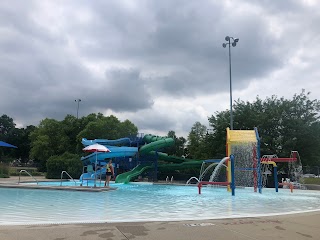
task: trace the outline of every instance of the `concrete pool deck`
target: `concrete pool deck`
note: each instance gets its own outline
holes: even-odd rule
[[[0,181],[0,187],[5,188],[14,188],[33,189],[37,189],[56,190],[75,191],[96,192],[101,192],[106,191],[115,190],[118,188],[108,187],[98,187],[76,186],[62,186],[55,186],[37,185],[35,180],[30,177],[24,177],[24,176],[20,178],[20,184],[18,184],[19,180],[19,177],[1,178]],[[59,179],[46,179],[45,177],[41,176],[40,177],[36,177],[36,180],[40,182],[47,181],[45,182],[54,181],[59,181]],[[27,182],[30,183],[36,183],[34,184],[22,184]]]
[[[269,217],[230,219],[214,220],[192,221],[166,222],[117,223],[83,224],[46,225],[8,226],[0,226],[0,239],[7,240],[71,240],[75,239],[80,240],[93,240],[97,239],[124,240],[130,239],[139,240],[227,240],[266,240],[275,239],[290,240],[319,239],[320,235],[320,230],[319,226],[320,218],[320,212],[307,213]]]
[[[90,223],[72,224],[30,225],[16,226],[0,226],[0,239],[7,240],[71,240],[75,239],[80,240],[93,240],[98,239],[121,240],[133,239],[136,240],[200,240],[249,240],[259,239],[264,240],[276,239],[289,240],[320,239],[320,211],[314,212],[267,217],[245,218],[193,221],[153,222],[117,223],[110,223],[88,224]],[[10,178],[0,182],[14,183],[18,180],[14,178]],[[29,180],[27,177],[23,180]],[[84,216],[84,222],[86,221]]]

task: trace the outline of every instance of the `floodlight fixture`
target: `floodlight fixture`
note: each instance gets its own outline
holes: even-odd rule
[[[231,66],[231,44],[234,48],[237,44],[238,41],[239,43],[239,38],[235,38],[227,36],[225,38],[226,41],[227,42],[222,44],[223,48],[226,48],[227,45],[229,45],[229,67],[230,85],[230,129],[233,130],[233,120],[232,103],[232,83]],[[232,40],[234,41],[231,41]]]
[[[78,120],[79,110],[79,104],[81,101],[81,99],[76,99],[75,102],[77,102],[77,118]]]

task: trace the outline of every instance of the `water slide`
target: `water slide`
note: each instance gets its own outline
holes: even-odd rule
[[[171,146],[174,144],[174,140],[171,138],[166,137],[162,137],[151,135],[150,136],[149,134],[144,136],[144,141],[149,144],[147,144],[141,147],[139,151],[140,154],[142,155],[146,155],[153,151],[157,151],[163,148]]]
[[[202,161],[191,159],[187,159],[179,157],[174,156],[170,156],[166,153],[158,152],[160,149],[174,145],[174,141],[172,138],[155,136],[156,135],[145,135],[144,140],[147,144],[140,148],[139,152],[142,156],[147,155],[158,155],[158,159],[169,163],[165,164],[159,164],[158,167],[159,170],[177,170],[189,168],[193,168],[201,166]],[[128,183],[132,179],[137,176],[141,175],[145,171],[154,168],[153,163],[148,165],[139,165],[135,168],[128,172],[118,175],[116,181],[118,183]]]
[[[117,157],[133,157],[138,152],[138,148],[134,147],[119,147],[105,146],[109,148],[111,152],[103,153],[105,152],[100,152],[96,153],[96,152],[90,154],[86,156],[81,158],[84,164],[95,163],[97,157],[97,161],[100,162],[106,162],[106,160],[105,159]]]
[[[146,171],[154,168],[153,164],[148,164],[150,165],[139,165],[130,171],[118,175],[115,182],[118,183],[129,183],[131,179],[132,179],[140,175],[144,172]],[[181,170],[189,168],[197,168],[201,166],[202,162],[203,161],[193,160],[195,161],[190,161],[181,163],[161,164],[158,165],[158,169],[163,171],[164,170]]]
[[[143,141],[147,144],[139,148],[139,152],[141,156],[152,155],[158,155],[158,159],[169,163],[157,165],[159,170],[173,170],[190,168],[199,167],[202,163],[202,161],[190,159],[180,158],[182,157],[170,156],[164,153],[158,151],[164,148],[174,145],[174,141],[172,138],[156,136],[149,134],[144,136]],[[106,159],[116,157],[132,157],[136,155],[138,151],[138,147],[126,147],[124,146],[118,147],[119,145],[130,144],[130,138],[122,138],[114,140],[101,139],[89,140],[82,138],[82,145],[87,146],[97,143],[104,145],[109,148],[111,152],[105,153],[101,152],[93,153],[81,158],[82,162],[85,164],[92,164],[96,162],[96,161],[102,165],[106,165]],[[151,163],[148,165],[139,165],[130,171],[125,173],[119,174],[116,179],[116,183],[128,183],[132,179],[140,175],[145,171],[146,171],[151,169],[155,167]],[[96,175],[105,174],[105,168],[100,169],[102,170],[97,170]]]
[[[82,139],[82,143],[84,146],[88,146],[97,143],[103,145],[107,145],[114,146],[127,144],[127,145],[131,143],[130,138],[122,138],[114,140],[101,139],[89,140],[85,138]]]
[[[172,138],[162,137],[157,136],[147,134],[149,135],[145,135],[143,139],[147,144],[141,147],[140,147],[139,151],[140,155],[144,156],[149,154],[151,153],[156,155],[156,151],[174,144],[174,140]],[[152,165],[151,163],[147,165],[139,165],[130,171],[125,173],[119,174],[116,179],[116,183],[127,183],[132,179],[140,175],[145,171],[150,169],[154,167]],[[162,153],[157,153],[160,154]]]
[[[120,174],[117,176],[115,182],[118,183],[129,183],[131,179],[140,175],[145,171],[151,169],[152,167],[152,165],[138,165],[130,171]]]
[[[98,143],[107,147],[112,152],[103,153],[105,152],[95,152],[88,155],[84,157],[80,157],[84,165],[95,164],[97,160],[98,165],[102,165],[103,167],[107,162],[106,158],[107,159],[117,157],[132,157],[136,155],[138,151],[138,147],[127,147],[123,146],[119,147],[113,145],[121,145],[130,143],[130,139],[128,138],[122,138],[114,140],[98,139],[92,140],[88,140],[84,138],[83,137],[82,142],[83,146],[88,146],[93,144]],[[80,179],[85,178],[94,178],[94,173],[84,173],[80,178]],[[101,168],[96,171],[97,176],[105,174],[106,170],[105,168]]]

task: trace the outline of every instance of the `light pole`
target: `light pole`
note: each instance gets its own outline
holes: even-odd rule
[[[75,102],[77,102],[77,120],[78,118],[79,108],[79,104],[81,101],[81,99],[76,99]]]
[[[230,85],[230,129],[233,130],[233,120],[232,103],[232,82],[231,65],[231,44],[234,48],[239,40],[239,38],[235,38],[227,36],[225,37],[226,43],[221,44],[225,49],[228,44],[229,46],[229,67]]]

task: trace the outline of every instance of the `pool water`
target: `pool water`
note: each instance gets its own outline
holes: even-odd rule
[[[69,223],[88,223],[113,222],[188,220],[213,219],[226,218],[264,216],[320,210],[320,192],[314,191],[296,190],[292,193],[287,189],[279,189],[279,193],[275,193],[274,189],[264,189],[262,194],[254,193],[252,188],[236,189],[236,195],[232,196],[225,188],[203,187],[201,196],[196,186],[157,185],[147,184],[111,184],[118,190],[103,192],[89,192],[30,189],[0,188],[0,225]]]

